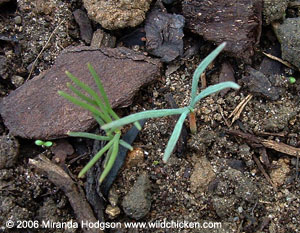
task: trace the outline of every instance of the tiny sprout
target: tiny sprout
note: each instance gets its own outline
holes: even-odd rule
[[[295,78],[291,76],[290,78],[289,76],[289,80],[290,84],[294,84],[296,81],[296,79]]]
[[[154,162],[153,160],[153,165],[155,166],[159,164],[159,161],[155,160]]]
[[[40,140],[36,140],[35,143],[37,146],[47,147],[51,147],[53,144],[53,142],[49,141],[43,142],[45,141]]]

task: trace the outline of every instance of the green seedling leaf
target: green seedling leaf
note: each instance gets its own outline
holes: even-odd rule
[[[155,160],[155,162],[154,160],[152,164],[155,166],[159,164],[159,161]]]
[[[140,131],[142,128],[139,122],[137,121],[135,122],[134,123],[135,127]]]
[[[105,104],[107,108],[111,108],[111,106],[105,91],[102,83],[98,75],[93,67],[89,62],[87,65],[90,72],[94,79],[101,94]],[[117,118],[119,118],[118,115]]]
[[[37,146],[41,146],[44,145],[44,141],[40,140],[36,140],[35,143]]]
[[[168,109],[154,110],[150,110],[133,114],[120,119],[109,123],[104,125],[101,127],[103,130],[107,130],[107,129],[120,127],[124,125],[132,123],[138,121],[142,119],[156,118],[165,116],[182,114],[182,113],[187,111],[188,108],[179,108],[177,109]]]
[[[224,42],[221,44],[212,52],[201,62],[195,71],[193,77],[192,83],[191,98],[191,103],[196,101],[193,100],[196,98],[198,88],[198,84],[200,76],[207,67],[217,56],[224,48],[226,46],[226,42]],[[194,104],[189,104],[192,105]]]
[[[46,141],[44,144],[45,147],[51,147],[53,144],[54,143],[50,141]]]
[[[289,80],[290,84],[294,84],[296,81],[297,80],[293,77],[289,77]]]
[[[109,149],[113,144],[117,137],[117,135],[115,135],[115,137],[104,146],[85,166],[80,172],[78,176],[78,178],[79,178],[83,177],[86,172],[96,163],[107,150],[109,150]]]
[[[187,116],[189,112],[189,110],[183,112],[177,122],[171,136],[169,140],[166,148],[164,153],[163,160],[166,163],[173,151],[175,147],[179,137],[181,133],[182,128],[184,121]]]
[[[100,184],[101,184],[108,174],[112,167],[116,159],[118,152],[119,148],[119,144],[120,134],[116,134],[115,140],[114,140],[113,144],[113,148],[109,159],[107,165],[106,165],[104,170],[101,175],[99,180]]]
[[[120,142],[120,146],[121,145],[126,148],[130,150],[131,152],[133,149],[133,147],[128,143],[123,140],[120,140],[119,144]]]
[[[102,97],[106,107],[106,109],[111,116],[116,120],[119,119],[119,116],[115,113],[111,107],[110,103],[105,91],[102,83],[100,78],[93,67],[89,62],[88,64],[88,68],[96,83]]]
[[[51,147],[53,144],[53,142],[49,141],[43,142],[45,141],[40,140],[36,140],[35,143],[37,146],[47,147]]]
[[[98,140],[105,141],[109,141],[113,139],[113,137],[105,136],[98,135],[90,133],[80,132],[69,132],[68,135],[74,137],[83,137],[85,138]]]
[[[111,146],[106,154],[105,158],[102,164],[103,164],[103,169],[105,169],[105,167],[106,167],[109,160],[112,154],[113,148],[113,146]]]
[[[72,102],[77,105],[85,109],[102,118],[103,119],[105,118],[104,114],[96,108],[95,107],[80,100],[62,91],[58,91],[58,94]]]
[[[100,126],[104,125],[105,123],[100,116],[99,116],[95,114],[93,114],[94,119],[95,119]]]
[[[97,107],[98,106],[96,102],[97,101],[95,101],[89,97],[86,96],[82,93],[76,88],[69,83],[67,83],[67,85],[72,92],[73,92],[80,98],[88,103]]]
[[[194,105],[200,100],[205,97],[214,93],[222,90],[228,88],[239,89],[240,87],[239,85],[233,82],[229,81],[227,82],[223,82],[210,86],[206,88],[198,95],[196,97],[194,100],[191,104],[192,108],[194,108]]]
[[[91,88],[82,82],[76,77],[72,74],[70,72],[66,71],[66,75],[78,86],[88,93],[88,94],[92,96],[97,103],[97,104],[101,110],[102,114],[103,112],[103,117],[101,118],[107,122],[113,121],[112,120],[107,111],[107,110],[106,106],[102,103],[102,101],[96,92]]]

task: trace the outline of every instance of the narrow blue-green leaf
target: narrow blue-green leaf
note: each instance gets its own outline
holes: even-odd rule
[[[194,108],[195,104],[201,99],[209,95],[224,89],[228,88],[239,89],[240,87],[239,85],[233,82],[229,81],[227,82],[223,82],[210,86],[206,88],[198,95],[196,97],[192,103],[191,102],[191,107]]]
[[[120,140],[119,144],[120,142],[120,146],[121,145],[126,148],[130,150],[131,152],[133,149],[133,147],[128,143],[123,140]]]
[[[186,106],[185,108],[171,109],[151,110],[146,111],[133,114],[120,119],[109,123],[102,126],[101,128],[105,130],[107,129],[120,127],[121,126],[138,121],[142,119],[155,118],[162,117],[170,115],[174,115],[181,114],[186,111],[187,111],[188,108]]]
[[[104,125],[105,123],[101,117],[97,115],[93,114],[94,119],[95,119],[100,126]]]
[[[181,133],[182,128],[184,121],[187,116],[189,112],[189,110],[186,110],[188,111],[182,113],[176,124],[171,136],[169,140],[166,148],[164,153],[163,160],[164,162],[168,162],[167,161],[172,153],[176,144]]]
[[[58,91],[58,94],[72,102],[77,105],[91,112],[96,115],[100,116],[103,119],[104,116],[103,113],[93,106],[82,101],[62,91]]]
[[[116,137],[115,137],[110,141],[95,155],[84,167],[80,172],[78,176],[80,178],[95,164],[108,149],[112,146],[116,139]]]
[[[89,62],[87,65],[89,70],[95,81],[95,83],[96,83],[99,90],[103,98],[103,100],[106,106],[111,108],[111,105],[110,104],[107,96],[102,83],[100,78],[93,67]]]
[[[101,175],[99,180],[100,184],[101,184],[110,171],[115,161],[118,154],[119,148],[119,144],[120,134],[116,134],[116,139],[114,141],[113,145],[113,149],[107,164],[104,170]]]
[[[69,132],[68,135],[74,137],[83,137],[85,138],[99,140],[104,141],[108,141],[112,139],[112,137],[98,135],[90,133],[80,132]]]
[[[107,112],[105,105],[102,102],[102,101],[98,95],[94,90],[84,83],[82,82],[76,77],[72,74],[70,72],[66,71],[66,75],[78,86],[84,90],[90,95],[92,96],[97,103],[97,104],[103,113],[103,117],[101,118],[107,122],[113,121],[112,120],[111,118]]]
[[[104,87],[100,78],[93,67],[89,62],[88,64],[88,68],[96,83],[105,104],[106,109],[111,116],[116,120],[119,119],[118,115],[115,113],[111,107],[109,100],[105,91]]]
[[[221,44],[212,52],[201,62],[195,71],[193,75],[192,85],[191,96],[191,103],[194,102],[194,98],[195,99],[197,94],[198,84],[200,76],[207,67],[217,56],[223,49],[226,45],[226,42],[224,42]]]
[[[108,165],[107,164],[111,157],[113,150],[113,146],[111,146],[107,152],[104,160],[102,163],[103,165],[103,169],[106,169],[104,168]]]
[[[137,120],[135,123],[134,121],[134,126],[140,131],[142,128],[139,122]]]
[[[69,83],[67,83],[67,85],[72,92],[74,93],[83,100],[87,102],[92,105],[97,106],[98,106],[96,102],[97,101],[95,101],[89,97],[85,95],[72,85]]]

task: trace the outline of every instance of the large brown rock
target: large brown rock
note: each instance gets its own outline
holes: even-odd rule
[[[86,63],[91,62],[102,81],[112,107],[123,106],[129,105],[134,94],[138,91],[141,86],[154,80],[159,75],[161,64],[158,60],[152,59],[141,54],[126,48],[105,48],[97,49],[89,47],[72,47],[67,49],[57,58],[56,62],[52,68],[29,81],[6,97],[1,101],[0,108],[0,112],[5,124],[13,135],[27,138],[50,139],[64,137],[68,131],[85,131],[95,125],[95,121],[89,112],[75,105],[57,94],[58,90],[62,90],[71,93],[66,84],[71,80],[65,75],[65,71],[68,70],[82,81],[97,90],[95,83],[89,72]]]
[[[182,7],[184,16],[185,16],[187,27],[196,33],[204,37],[204,39],[215,42],[218,44],[225,41],[227,42],[227,46],[225,47],[225,51],[229,52],[236,57],[242,58],[249,62],[249,57],[253,55],[253,46],[258,42],[261,31],[262,11],[262,4],[261,0],[234,0],[228,1],[212,0],[208,1],[204,0],[184,0]]]

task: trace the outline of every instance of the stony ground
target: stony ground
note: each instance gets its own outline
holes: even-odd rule
[[[289,45],[282,37],[286,37],[297,45],[299,4],[292,0],[287,10],[288,1],[281,1],[277,8],[261,9],[265,18],[262,23],[261,38],[255,47],[256,34],[244,45],[248,52],[237,57],[232,56],[234,49],[220,56],[208,69],[200,85],[218,83],[223,72],[229,76],[231,72],[222,68],[227,62],[232,67],[235,81],[243,86],[239,91],[230,90],[226,94],[218,93],[201,100],[197,106],[197,134],[191,134],[185,121],[188,133],[185,146],[174,153],[166,165],[161,160],[175,123],[175,119],[170,117],[148,120],[133,145],[135,149],[128,157],[103,205],[104,220],[108,222],[150,222],[177,221],[202,222],[206,221],[222,223],[222,229],[171,229],[107,230],[107,232],[291,232],[300,232],[300,180],[297,157],[299,142],[299,74],[296,61],[287,48],[282,55],[294,65],[290,68],[266,58],[261,52],[276,54],[280,39],[281,47]],[[78,217],[70,203],[70,199],[63,190],[52,183],[50,178],[29,165],[28,161],[43,152],[48,158],[60,159],[60,166],[83,188],[86,180],[78,180],[76,176],[91,155],[95,146],[92,141],[69,138],[52,141],[64,149],[54,150],[43,149],[34,145],[34,140],[10,136],[8,127],[1,120],[0,160],[0,232],[44,232],[46,229],[8,229],[4,227],[7,220],[51,220],[55,222],[77,221]],[[82,33],[72,14],[76,9],[83,9],[82,1],[24,1],[0,3],[4,13],[0,15],[0,93],[3,98],[34,77],[52,67],[58,55],[67,47],[89,44],[89,31]],[[161,75],[153,82],[142,88],[135,96],[130,106],[118,110],[119,116],[150,109],[171,108],[166,96],[170,93],[179,107],[186,106],[189,100],[193,72],[205,56],[215,48],[208,34],[197,36],[190,20],[182,43],[184,53],[177,59],[181,44],[173,41],[175,33],[181,33],[178,28],[170,33],[170,40],[176,44],[169,50],[170,56],[160,56],[160,50],[153,53],[162,60]],[[103,35],[109,37],[108,41],[117,40],[117,46],[124,45],[147,54],[144,46],[132,46],[144,36],[132,37],[132,30],[124,29],[109,31],[113,28],[106,28]],[[185,7],[182,13],[188,20],[193,1],[176,1],[183,3],[166,6],[169,12],[181,13],[179,5]],[[230,114],[250,93],[250,98],[237,119],[231,124],[233,118]],[[129,26],[136,26],[148,8],[155,8],[146,1],[142,1],[144,6],[139,9],[137,20],[130,21]],[[62,229],[54,228],[46,232],[83,232],[78,229]],[[283,12],[293,20],[284,20],[290,26],[280,27]],[[269,23],[275,20],[279,24],[276,37]],[[100,28],[99,23],[92,21],[92,32]],[[177,16],[173,23],[179,27],[182,18]],[[294,84],[288,80],[292,75],[297,79]],[[265,1],[266,6],[271,2],[272,7],[276,1]],[[203,26],[208,30],[214,26],[207,24]],[[241,31],[253,30],[249,25]],[[171,17],[162,14],[163,21]],[[249,17],[255,16],[255,11],[249,13]],[[253,70],[249,68],[250,56]],[[265,144],[272,141],[273,147]],[[288,27],[293,35],[287,34]]]

